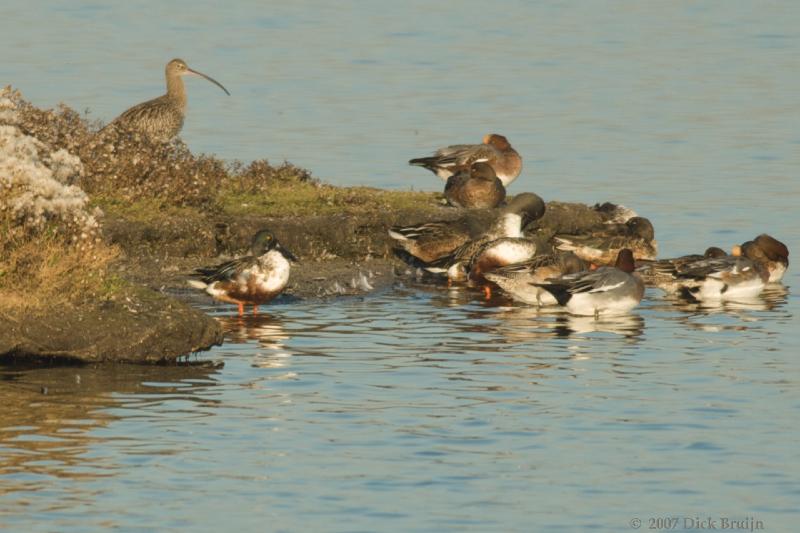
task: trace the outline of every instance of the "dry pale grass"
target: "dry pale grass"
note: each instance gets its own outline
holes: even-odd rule
[[[108,297],[114,293],[119,282],[114,276],[108,273],[108,265],[118,257],[120,251],[115,247],[99,243],[89,247],[79,246],[54,233],[45,233],[23,240],[4,241],[0,247],[0,310],[17,313],[35,311],[58,305]]]

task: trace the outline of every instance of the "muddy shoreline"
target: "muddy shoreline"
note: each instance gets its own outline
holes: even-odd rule
[[[195,308],[213,302],[204,292],[189,288],[185,280],[194,268],[223,261],[246,252],[253,234],[261,228],[270,228],[285,246],[298,255],[284,298],[329,300],[337,297],[359,295],[385,288],[418,275],[416,268],[397,257],[394,244],[386,231],[391,225],[460,218],[466,211],[442,206],[433,193],[426,208],[377,210],[310,216],[269,217],[252,215],[234,216],[210,213],[187,217],[180,214],[153,213],[150,218],[110,216],[103,221],[103,238],[121,249],[121,258],[111,267],[115,273],[136,287],[135,298],[88,303],[68,309],[45,310],[34,316],[0,315],[0,357],[7,362],[57,361],[79,363],[173,363],[189,353],[205,350],[223,342],[223,332],[218,322]],[[553,234],[577,232],[604,223],[604,215],[586,205],[551,202],[544,217],[529,226],[525,232],[546,244]],[[494,213],[486,211],[470,215],[489,221]],[[269,313],[268,304],[261,311]]]
[[[436,220],[456,219],[465,215],[465,210],[440,206],[435,195],[431,195],[430,207],[426,209],[398,210],[299,217],[231,217],[210,215],[201,219],[162,216],[148,221],[120,219],[105,221],[106,237],[124,249],[125,259],[116,266],[119,273],[132,281],[157,291],[169,293],[187,302],[194,303],[212,300],[201,292],[187,289],[187,277],[195,268],[221,262],[246,252],[253,234],[261,228],[270,228],[285,247],[291,250],[300,260],[292,266],[290,282],[285,294],[304,299],[358,294],[389,286],[397,281],[417,275],[415,265],[407,263],[397,256],[395,243],[388,235],[388,228],[397,224],[413,224]],[[536,238],[545,246],[553,234],[580,232],[603,223],[606,219],[600,212],[584,204],[549,202],[544,217],[528,226],[526,233]],[[495,215],[491,210],[470,213],[475,219],[489,221]]]

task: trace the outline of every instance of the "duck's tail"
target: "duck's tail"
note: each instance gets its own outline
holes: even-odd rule
[[[530,284],[544,289],[554,297],[559,305],[564,306],[570,299],[572,295],[569,291],[567,285],[553,284],[532,283]]]
[[[432,156],[428,157],[417,158],[409,160],[409,165],[416,166],[420,166],[425,168],[435,173],[439,166],[438,162],[440,158]]]
[[[187,282],[191,287],[196,288],[201,290],[205,290],[208,286],[208,284],[204,282],[203,281],[190,279],[191,280],[187,280]]]

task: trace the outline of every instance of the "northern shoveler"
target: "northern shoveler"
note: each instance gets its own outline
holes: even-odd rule
[[[571,252],[558,252],[554,253],[538,255],[526,261],[512,264],[498,268],[484,274],[486,279],[496,284],[514,299],[525,303],[539,306],[554,305],[558,302],[553,295],[541,287],[535,284],[540,283],[546,283],[548,279],[552,279],[587,270],[587,264]]]
[[[536,284],[553,295],[559,305],[563,306],[569,312],[576,315],[601,317],[599,316],[622,314],[626,313],[638,305],[644,295],[644,283],[634,271],[634,256],[632,251],[626,248],[619,251],[615,264],[611,267],[601,267],[595,270],[578,272]]]
[[[657,245],[652,224],[649,220],[643,217],[632,217],[623,224],[617,224],[605,225],[585,235],[556,235],[554,239],[556,248],[563,251],[572,251],[580,258],[597,266],[613,264],[622,249],[630,249],[636,257],[642,260],[654,260],[657,255]]]
[[[522,159],[516,150],[512,148],[506,137],[498,134],[487,134],[483,139],[483,143],[470,145],[465,144],[448,146],[438,149],[433,156],[411,159],[408,164],[426,168],[441,178],[446,180],[460,170],[467,170],[473,162],[485,162],[490,164],[505,188],[520,175],[522,167]]]
[[[296,261],[295,256],[283,247],[269,230],[264,229],[256,233],[251,243],[250,254],[212,267],[197,268],[193,275],[200,277],[200,280],[190,280],[189,285],[204,290],[215,299],[225,302],[237,304],[239,309],[239,316],[244,316],[244,304],[252,304],[254,315],[258,310],[258,305],[268,302],[283,291],[288,282],[290,270],[290,261]]]
[[[482,240],[481,245],[485,242],[503,237],[521,237],[523,228],[529,223],[541,217],[545,210],[545,203],[539,196],[532,193],[522,193],[514,197],[508,205],[498,210],[498,214],[488,228],[478,225],[475,219],[470,215],[455,221],[439,221],[410,226],[395,226],[389,229],[389,235],[396,240],[398,245],[411,255],[424,263],[429,264],[450,255],[458,248],[474,240]]]
[[[468,170],[461,170],[448,178],[444,191],[445,196],[449,204],[456,207],[469,208],[494,208],[504,201],[506,194],[505,188],[492,167],[486,162],[476,162],[471,165]]]

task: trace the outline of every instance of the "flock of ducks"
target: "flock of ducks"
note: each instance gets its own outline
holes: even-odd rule
[[[481,144],[459,144],[438,149],[433,155],[409,160],[409,164],[424,167],[446,181],[444,192],[448,205],[466,210],[462,218],[389,228],[389,235],[407,260],[430,273],[445,276],[449,282],[484,288],[488,297],[495,285],[517,301],[536,306],[560,306],[571,314],[596,317],[627,313],[640,303],[646,286],[656,287],[667,293],[698,302],[748,299],[759,295],[767,284],[780,282],[789,265],[787,245],[764,233],[732,249],[731,254],[712,246],[703,253],[658,260],[654,229],[650,221],[621,208],[598,206],[605,222],[581,235],[555,235],[547,245],[524,234],[525,227],[545,215],[545,202],[534,193],[520,193],[506,203],[506,187],[520,175],[523,160],[504,135],[487,134]],[[189,285],[204,290],[216,300],[237,304],[241,316],[245,305],[252,305],[255,315],[259,307],[285,290],[294,256],[265,228],[254,235],[249,255],[214,266],[197,269]],[[155,142],[167,142],[182,129],[187,99],[182,76],[190,74],[205,78],[229,93],[218,81],[188,67],[184,61],[176,58],[166,65],[167,94],[130,108],[108,125],[143,134]],[[489,223],[475,222],[475,213],[489,210],[493,213]]]

